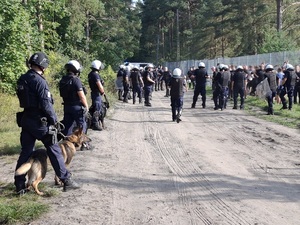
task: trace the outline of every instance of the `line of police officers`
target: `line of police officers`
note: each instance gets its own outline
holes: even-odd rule
[[[232,91],[233,99],[233,109],[238,109],[238,97],[240,97],[240,103],[239,108],[244,109],[245,96],[248,77],[248,73],[243,66],[239,66],[234,70],[230,71],[228,66],[224,64],[219,64],[217,72],[213,66],[212,86],[213,92],[214,110],[222,109],[226,109],[228,99]],[[273,100],[276,94],[280,97],[283,107],[280,109],[292,109],[293,101],[293,96],[296,100],[295,93],[295,88],[296,84],[299,79],[292,65],[287,63],[283,68],[284,72],[284,75],[281,81],[276,72],[271,64],[269,64],[257,71],[258,75],[259,81],[251,90],[255,92],[257,84],[265,79],[266,79],[270,91],[266,92],[266,98],[268,102],[268,115],[274,115],[273,104]],[[191,108],[195,108],[199,94],[202,98],[202,108],[206,108],[206,82],[209,77],[204,63],[200,62],[197,70],[191,69],[188,73],[188,79],[195,82],[193,101],[191,107]],[[285,97],[287,94],[288,100]]]
[[[81,188],[71,177],[71,173],[67,169],[65,165],[61,150],[57,142],[57,129],[60,128],[58,119],[53,107],[54,102],[47,82],[44,76],[44,72],[48,67],[50,62],[46,54],[42,52],[37,52],[32,55],[28,62],[30,68],[25,74],[21,75],[17,82],[17,94],[21,108],[23,108],[23,112],[17,113],[17,123],[21,130],[20,142],[21,144],[21,151],[16,166],[16,170],[24,163],[28,160],[35,148],[35,144],[36,140],[40,140],[44,145],[47,151],[48,156],[56,174],[64,185],[64,190]],[[83,128],[86,133],[87,128],[85,118],[88,111],[88,104],[86,98],[86,91],[80,79],[81,66],[79,62],[75,60],[71,60],[65,65],[66,75],[62,77],[59,84],[60,94],[63,100],[64,115],[62,122],[64,126],[63,135],[68,136],[73,132],[74,122],[78,128]],[[92,105],[94,108],[94,113],[93,117],[97,117],[101,107],[101,97],[104,93],[104,89],[102,85],[99,73],[102,65],[100,61],[96,60],[91,63],[91,71],[89,75],[89,83],[91,90]],[[26,180],[26,175],[15,176],[14,179],[17,194],[21,195],[27,192],[25,184]]]

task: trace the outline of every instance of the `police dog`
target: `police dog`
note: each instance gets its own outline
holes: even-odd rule
[[[27,162],[23,164],[16,170],[15,174],[16,176],[25,174],[27,173],[28,179],[27,186],[26,184],[28,191],[32,187],[38,195],[43,195],[44,193],[40,191],[39,192],[38,186],[41,181],[45,178],[47,170],[47,153],[45,149],[38,149],[34,151],[33,151],[29,158]]]
[[[96,116],[99,124],[99,127],[101,127],[101,129],[105,129],[104,122],[104,117],[105,119],[107,112],[108,107],[109,109],[109,104],[106,100],[106,102],[102,102],[100,111],[96,115],[94,114],[95,110],[93,104],[89,109],[89,115],[87,117],[87,124],[88,128],[92,128],[92,122],[93,116]]]
[[[81,147],[85,142],[89,142],[92,140],[91,139],[87,137],[84,133],[82,128],[78,128],[69,136],[67,136],[62,140],[58,143],[61,149],[65,164],[68,169],[69,167],[69,166],[77,150],[81,149]],[[55,184],[57,185],[61,185],[62,183],[56,175],[55,177]]]

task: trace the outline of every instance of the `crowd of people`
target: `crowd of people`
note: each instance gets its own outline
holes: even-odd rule
[[[179,68],[175,68],[172,73],[165,67],[159,66],[155,68],[153,64],[149,64],[144,68],[139,68],[136,66],[132,66],[128,63],[120,66],[117,76],[116,85],[118,90],[119,100],[128,103],[128,99],[133,99],[133,104],[135,104],[137,95],[139,99],[139,103],[142,103],[142,97],[144,97],[144,106],[151,106],[151,96],[153,91],[165,91],[165,97],[171,97],[171,102],[171,106],[179,105],[180,109],[175,113],[172,107],[172,120],[177,121],[178,115],[182,115],[183,95],[188,89],[192,89],[194,93],[193,95],[191,108],[196,108],[197,101],[200,100],[202,108],[206,108],[206,103],[207,99],[206,94],[207,83],[210,78],[212,85],[214,110],[223,110],[227,108],[228,100],[233,100],[233,105],[232,109],[244,109],[247,95],[255,96],[261,95],[268,101],[268,115],[274,115],[273,105],[275,101],[278,104],[282,104],[282,110],[287,109],[291,110],[293,105],[300,102],[300,66],[295,67],[287,62],[282,66],[274,66],[270,64],[261,63],[259,66],[250,66],[240,65],[236,66],[219,63],[215,66],[211,67],[211,75],[209,75],[206,66],[204,62],[200,62],[196,68],[192,66],[185,75]],[[174,89],[173,78],[185,80],[181,85],[176,87],[176,92]],[[172,98],[182,96],[181,103],[175,103]]]
[[[221,63],[211,68],[212,73],[211,77],[207,75],[207,71],[203,62],[200,62],[197,69],[191,67],[187,74],[186,78],[190,88],[194,88],[194,93],[193,102],[191,108],[195,108],[195,104],[200,93],[202,97],[202,107],[205,108],[206,94],[206,79],[212,79],[213,98],[214,104],[214,110],[222,110],[226,109],[228,99],[233,100],[233,109],[244,109],[244,102],[248,94],[254,96],[259,95],[258,90],[263,92],[268,104],[268,115],[274,115],[273,104],[275,102],[282,105],[282,109],[292,109],[293,104],[299,103],[300,97],[300,70],[299,65],[295,67],[287,62],[284,62],[283,66],[274,66],[270,64],[261,63],[259,66],[232,66],[234,65],[229,66]],[[238,97],[240,99],[240,103],[238,106]]]

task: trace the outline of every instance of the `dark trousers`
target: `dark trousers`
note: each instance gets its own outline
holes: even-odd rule
[[[48,127],[40,124],[40,120],[36,116],[35,118],[29,117],[24,116],[22,123],[22,128],[20,140],[21,142],[21,152],[16,165],[16,170],[24,163],[28,160],[31,154],[34,150],[36,140],[40,140],[44,145],[47,151],[48,156],[52,165],[56,175],[63,181],[71,176],[70,175],[65,166],[64,159],[62,155],[60,147],[56,144],[52,144],[51,140],[51,136],[47,135]],[[25,188],[26,175],[14,176],[15,181],[15,185],[17,190],[18,191]]]
[[[194,90],[193,101],[192,105],[195,106],[198,99],[198,96],[201,95],[202,99],[202,106],[205,107],[206,103],[206,87],[205,85],[197,86],[197,84]]]
[[[288,96],[288,108],[291,109],[292,107],[293,102],[294,86],[289,86],[291,87],[285,88],[283,89],[280,94],[281,101],[283,105],[283,108],[287,108],[287,101],[285,97],[286,93]]]
[[[183,96],[177,97],[172,97],[171,95],[171,105],[172,115],[172,119],[175,120],[177,115],[180,117],[182,112],[183,102]]]
[[[142,96],[141,95],[141,89],[140,85],[133,85],[132,91],[133,103],[137,102],[136,101],[136,94],[137,96],[141,101]]]
[[[240,107],[241,109],[244,108],[244,103],[245,91],[244,87],[234,87],[233,90],[233,95],[234,107],[237,107],[238,97],[239,95],[240,97]]]
[[[100,114],[102,103],[102,98],[100,94],[98,93],[91,93],[92,105],[94,111],[95,112],[93,113],[98,112],[98,114]],[[92,123],[97,123],[98,121],[97,117],[95,117],[92,115],[93,116],[92,121]]]
[[[267,95],[268,108],[268,112],[269,114],[273,114],[273,100],[276,94],[276,91],[272,91],[270,95],[268,97]]]
[[[228,96],[228,91],[229,91],[228,87],[222,87],[221,91],[220,89],[219,100],[219,107],[222,109],[226,108]]]
[[[83,111],[82,106],[78,105],[64,105],[64,112],[63,123],[65,127],[65,129],[61,132],[66,136],[68,136],[72,134],[73,132],[74,122],[79,129],[79,127],[83,128],[83,130],[86,134],[87,128],[87,126],[85,118],[83,114]]]
[[[145,104],[149,104],[150,102],[150,96],[152,89],[152,85],[150,86],[144,86],[144,92]]]

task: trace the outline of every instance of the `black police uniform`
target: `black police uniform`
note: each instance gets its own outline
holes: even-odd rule
[[[241,69],[237,69],[232,78],[233,86],[233,98],[234,104],[233,109],[237,109],[237,100],[239,94],[240,96],[240,109],[243,109],[244,107],[245,88],[245,84],[246,76],[245,72]]]
[[[137,95],[139,99],[139,103],[142,103],[141,86],[140,82],[141,76],[140,71],[136,69],[137,70],[133,69],[130,75],[130,77],[132,86],[132,90],[133,104],[135,104],[136,100],[136,95]]]
[[[126,71],[128,70],[124,71],[123,76],[123,87],[124,91],[123,96],[123,102],[127,102],[126,103],[128,102],[129,94],[129,89],[130,85],[129,85],[128,81],[130,73],[130,71]]]
[[[86,110],[81,102],[77,92],[80,91],[84,91],[84,89],[81,81],[78,76],[77,76],[72,73],[68,73],[67,75],[63,76],[61,80],[59,85],[60,89],[60,94],[63,99],[64,111],[63,123],[65,127],[64,131],[63,129],[63,134],[67,136],[72,134],[73,130],[74,122],[76,123],[77,127],[81,127],[86,134],[87,128],[84,109],[85,110]]]
[[[287,69],[289,70],[284,71],[284,75],[283,79],[286,79],[285,84],[284,82],[283,88],[280,94],[281,101],[283,105],[282,109],[286,109],[289,108],[290,110],[292,109],[293,99],[294,88],[296,83],[297,77],[297,76],[294,70]],[[287,108],[287,101],[285,97],[283,97],[287,94],[288,96],[288,104],[289,106]]]
[[[118,100],[122,100],[122,94],[124,89],[123,84],[123,77],[124,73],[126,73],[124,69],[122,68],[121,67],[117,73],[116,86],[118,90]]]
[[[144,94],[145,102],[145,106],[151,106],[150,99],[151,92],[153,87],[153,83],[147,79],[153,77],[150,71],[146,70],[146,72],[145,70],[142,76],[144,84]]]
[[[205,108],[206,106],[206,83],[208,75],[206,69],[202,67],[200,67],[194,71],[196,86],[195,84],[193,99],[192,108],[195,108],[196,103],[198,99],[199,94],[201,94],[202,100],[202,107]]]
[[[172,76],[170,72],[168,71],[164,71],[162,75],[162,79],[165,83],[166,93],[165,97],[169,97],[170,95],[170,91],[168,85],[169,81]]]
[[[267,78],[271,92],[267,97],[268,105],[268,115],[272,115],[274,114],[273,105],[273,100],[276,94],[277,86],[276,78],[277,79],[276,73],[272,72],[267,72],[265,73],[265,77]]]
[[[229,71],[220,71],[222,72],[218,72],[215,78],[216,84],[216,88],[214,94],[214,101],[215,107],[214,109],[216,110],[220,108],[222,110],[226,107],[229,89],[228,86],[230,81],[230,77],[231,75]]]
[[[172,119],[173,121],[177,120],[178,124],[181,120],[180,117],[181,117],[183,105],[184,87],[186,84],[185,79],[182,77],[171,77],[169,81],[168,86],[170,87],[171,105],[172,115]]]
[[[88,75],[88,80],[89,86],[91,90],[92,109],[93,114],[92,115],[92,124],[93,128],[100,130],[102,129],[99,125],[99,119],[101,112],[102,103],[102,99],[101,95],[104,93],[100,93],[100,91],[97,85],[97,82],[101,82],[102,83],[99,73],[93,70]]]
[[[19,78],[18,83],[22,82],[22,80],[26,80],[27,87],[18,86],[20,106],[24,108],[23,116],[20,119],[19,124],[22,128],[20,140],[22,146],[20,155],[16,166],[16,170],[24,163],[28,160],[35,147],[36,140],[40,140],[44,145],[56,175],[64,182],[70,177],[70,173],[66,169],[63,156],[62,155],[61,150],[57,143],[53,143],[53,136],[48,134],[50,124],[51,125],[55,125],[57,118],[53,106],[53,100],[47,83],[43,76],[42,76],[35,71],[31,69]],[[16,191],[18,192],[25,189],[25,184],[26,180],[25,175],[14,176],[15,181]],[[44,122],[46,118],[47,122]]]

